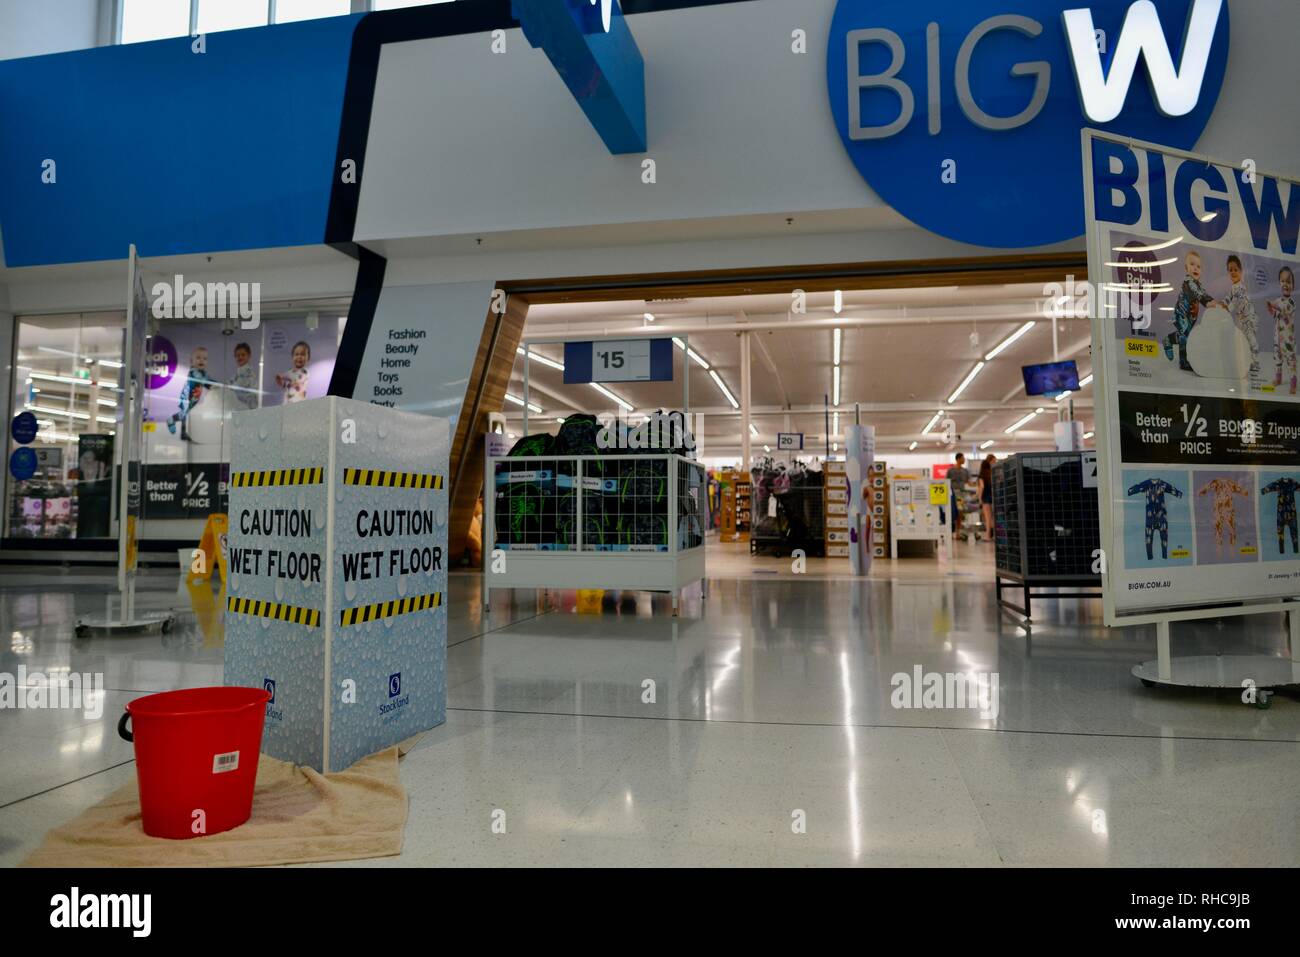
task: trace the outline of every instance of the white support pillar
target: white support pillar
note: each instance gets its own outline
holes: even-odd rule
[[[739,333],[740,340],[741,366],[741,432],[742,470],[748,472],[752,466],[750,425],[751,419],[751,349],[750,334],[747,330]]]

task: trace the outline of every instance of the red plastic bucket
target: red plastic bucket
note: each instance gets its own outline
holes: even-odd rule
[[[119,735],[134,743],[144,833],[161,838],[186,839],[229,830],[245,822],[250,815],[269,691],[259,688],[211,687],[173,691],[145,696],[129,702],[118,724]]]

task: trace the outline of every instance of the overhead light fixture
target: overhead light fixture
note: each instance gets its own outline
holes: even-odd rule
[[[115,400],[101,397],[96,400],[98,404],[116,408],[118,403]]]
[[[912,441],[908,448],[909,451],[913,451],[917,448],[919,443],[916,441]]]
[[[968,375],[948,398],[950,404],[954,403],[958,398],[984,368],[986,363],[983,361],[979,361]]]
[[[526,355],[531,361],[535,361],[559,371],[565,371],[565,367],[563,363],[549,358],[535,351],[527,350],[522,346],[517,348],[518,355]]]
[[[1039,407],[1033,412],[1028,414],[1016,422],[1005,430],[1005,434],[1012,434],[1034,419],[1038,415],[1045,411],[1043,407]]]
[[[94,384],[91,379],[73,377],[47,373],[35,372],[29,372],[28,377],[32,379],[37,379],[62,383],[67,384],[89,386]]]
[[[842,290],[836,289],[834,292],[834,304],[833,309],[836,315],[841,313],[843,309],[843,294]]]
[[[770,445],[764,445],[764,449],[766,453],[770,453],[771,449]]]
[[[66,411],[47,408],[30,404],[26,404],[26,408],[30,411],[44,415],[51,415],[82,420],[89,420],[91,416],[87,413],[71,411]],[[109,419],[110,422],[114,420]]]
[[[1000,354],[1010,346],[1026,334],[1036,325],[1035,321],[1027,322],[984,357],[986,361],[990,361]]]
[[[1055,401],[1060,402],[1068,397],[1073,394],[1072,390],[1066,390],[1056,397]]]
[[[118,361],[105,359],[97,359],[98,364],[110,368],[119,369],[123,367],[123,363]]]
[[[678,337],[674,337],[673,342],[678,348],[686,352],[688,356],[706,371],[710,369],[709,363],[705,360],[694,350],[690,348]]]
[[[634,406],[599,383],[588,383],[594,389],[621,407],[627,412],[634,411]]]
[[[1094,438],[1095,433],[1091,431],[1083,433],[1083,439],[1088,440]]]
[[[834,442],[836,443],[832,443],[832,451],[834,452],[838,452],[838,442]]]
[[[836,328],[833,332],[833,364],[838,367],[841,363],[842,329]]]
[[[832,433],[837,435],[840,434],[840,413],[835,411],[832,415]]]
[[[709,374],[730,404],[735,409],[739,409],[739,404],[719,375],[716,370],[710,369]]]
[[[562,424],[566,421],[565,418],[561,417],[556,417],[555,420],[557,423]]]
[[[1091,373],[1079,381],[1080,389],[1085,388],[1093,382],[1094,377]]]
[[[506,400],[521,407],[525,406],[524,400],[508,392],[504,394]],[[528,410],[536,414],[541,414],[544,409],[532,403],[527,403]]]
[[[841,371],[839,366],[835,366],[833,370],[833,398],[832,405],[836,406],[840,405],[841,383]]]
[[[982,450],[986,450],[995,444],[995,440],[988,440],[980,444],[979,448]]]
[[[748,425],[752,436],[758,437],[759,431],[752,422]]]
[[[922,431],[922,435],[928,435],[931,431],[939,422],[945,411],[941,409],[934,416],[925,427]]]
[[[655,322],[655,317],[652,313],[646,312],[643,315],[645,320],[648,322]]]

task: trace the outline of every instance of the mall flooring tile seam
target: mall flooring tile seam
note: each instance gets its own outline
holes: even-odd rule
[[[86,774],[15,799],[9,801],[0,805],[0,811],[26,801],[41,797],[59,790],[88,780],[95,777],[135,763],[136,759],[132,758]]]
[[[452,711],[522,715],[541,715],[559,717],[617,719],[640,721],[672,721],[705,724],[722,724],[789,727],[852,728],[866,730],[923,730],[1020,735],[1051,735],[1067,737],[1124,738],[1144,740],[1248,743],[1300,746],[1300,740],[1283,738],[1257,738],[1184,735],[1138,734],[1130,732],[1105,732],[1018,728],[974,728],[957,726],[852,722],[783,721],[662,715],[639,715],[585,712],[543,711],[520,709],[476,708],[448,705],[447,710]],[[471,677],[462,681],[461,686],[478,679]]]

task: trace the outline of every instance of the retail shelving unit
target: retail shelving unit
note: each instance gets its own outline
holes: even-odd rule
[[[706,596],[704,537],[705,471],[700,464],[678,455],[582,456],[496,457],[488,459],[488,473],[492,478],[492,494],[485,496],[483,596],[487,609],[491,588],[605,589],[671,592],[676,615],[681,588],[698,580]]]
[[[897,470],[889,473],[889,492],[892,515],[890,523],[890,556],[897,559],[899,541],[932,541],[940,551],[952,558],[952,542],[949,518],[951,500],[948,496],[946,504],[932,503],[931,486],[941,485],[947,490],[947,481],[932,481],[928,468],[916,470]]]
[[[751,519],[751,481],[748,474],[737,470],[724,470],[718,475],[723,487],[722,498],[723,513],[719,540],[725,543],[746,542],[749,538]]]
[[[1018,454],[995,464],[993,474],[994,535],[996,559],[995,580],[999,605],[1024,617],[1030,623],[1032,598],[1101,597],[1101,575],[1092,571],[1100,546],[1097,488],[1084,486],[1080,452]],[[1023,591],[1023,605],[1017,605],[1003,597],[1004,590]],[[1060,591],[1064,588],[1090,589],[1083,591]]]
[[[824,477],[825,555],[829,558],[847,558],[849,553],[848,484],[845,461],[826,461],[823,466]]]
[[[890,487],[887,463],[881,460],[872,463],[867,484],[867,497],[869,504],[870,522],[870,539],[873,558],[886,558],[891,554],[890,537]]]

